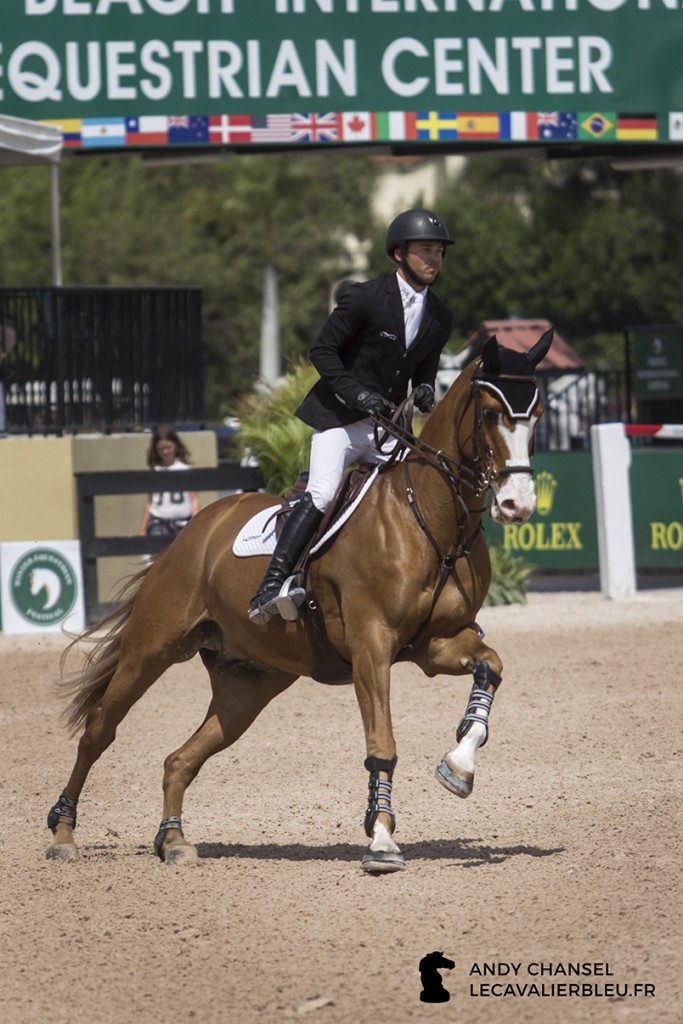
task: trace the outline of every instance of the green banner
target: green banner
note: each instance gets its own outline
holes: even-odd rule
[[[683,31],[679,0],[218,0],[3,0],[0,21],[0,114],[60,123],[71,147],[247,145],[261,144],[403,142],[414,143],[504,141],[655,143],[683,140],[683,77],[680,73]]]
[[[638,398],[654,399],[679,398],[683,397],[683,328],[679,326],[665,325],[659,326],[632,328],[635,335],[634,350],[635,374],[635,392]]]
[[[683,569],[683,450],[659,451],[634,449],[631,468],[631,488],[636,564],[638,569]]]
[[[539,454],[534,456],[535,484],[538,502],[537,510],[527,523],[501,526],[486,522],[486,532],[489,542],[502,544],[506,551],[521,557],[538,568],[562,571],[597,569],[599,562],[594,490],[591,457],[589,452],[568,452],[555,454]]]
[[[590,451],[535,455],[533,460],[538,509],[525,525],[511,524],[503,527],[486,522],[486,534],[490,543],[502,544],[506,551],[522,557],[540,570],[599,570],[599,560],[592,461]],[[634,448],[632,454],[630,480],[636,568],[640,570],[683,570],[683,449],[658,450]]]

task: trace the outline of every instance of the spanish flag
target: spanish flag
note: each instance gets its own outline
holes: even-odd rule
[[[656,114],[618,114],[616,135],[618,141],[658,141],[658,131]]]
[[[459,139],[500,139],[500,123],[498,113],[469,113],[458,112],[457,119]]]

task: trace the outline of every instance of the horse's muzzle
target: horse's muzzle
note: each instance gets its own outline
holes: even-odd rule
[[[503,470],[496,474],[496,479],[492,480],[490,489],[491,499],[489,513],[492,520],[502,525],[507,524],[521,524],[526,522],[537,508],[537,500],[532,478],[532,472],[529,467],[506,467],[507,472]],[[503,482],[499,484],[497,482],[502,476]]]

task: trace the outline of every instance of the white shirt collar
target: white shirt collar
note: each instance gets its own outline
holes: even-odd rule
[[[428,287],[419,292],[407,283],[401,275],[397,273],[397,278],[400,292],[404,308],[408,305],[415,303],[419,306],[420,304],[424,303],[428,292]]]

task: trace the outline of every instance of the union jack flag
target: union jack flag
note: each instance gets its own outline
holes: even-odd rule
[[[555,127],[559,126],[560,118],[560,112],[539,112],[537,115],[537,126],[544,126]]]
[[[318,114],[313,113],[309,114],[291,114],[291,141],[296,142],[338,142],[340,137],[339,128],[339,113],[330,113]]]

